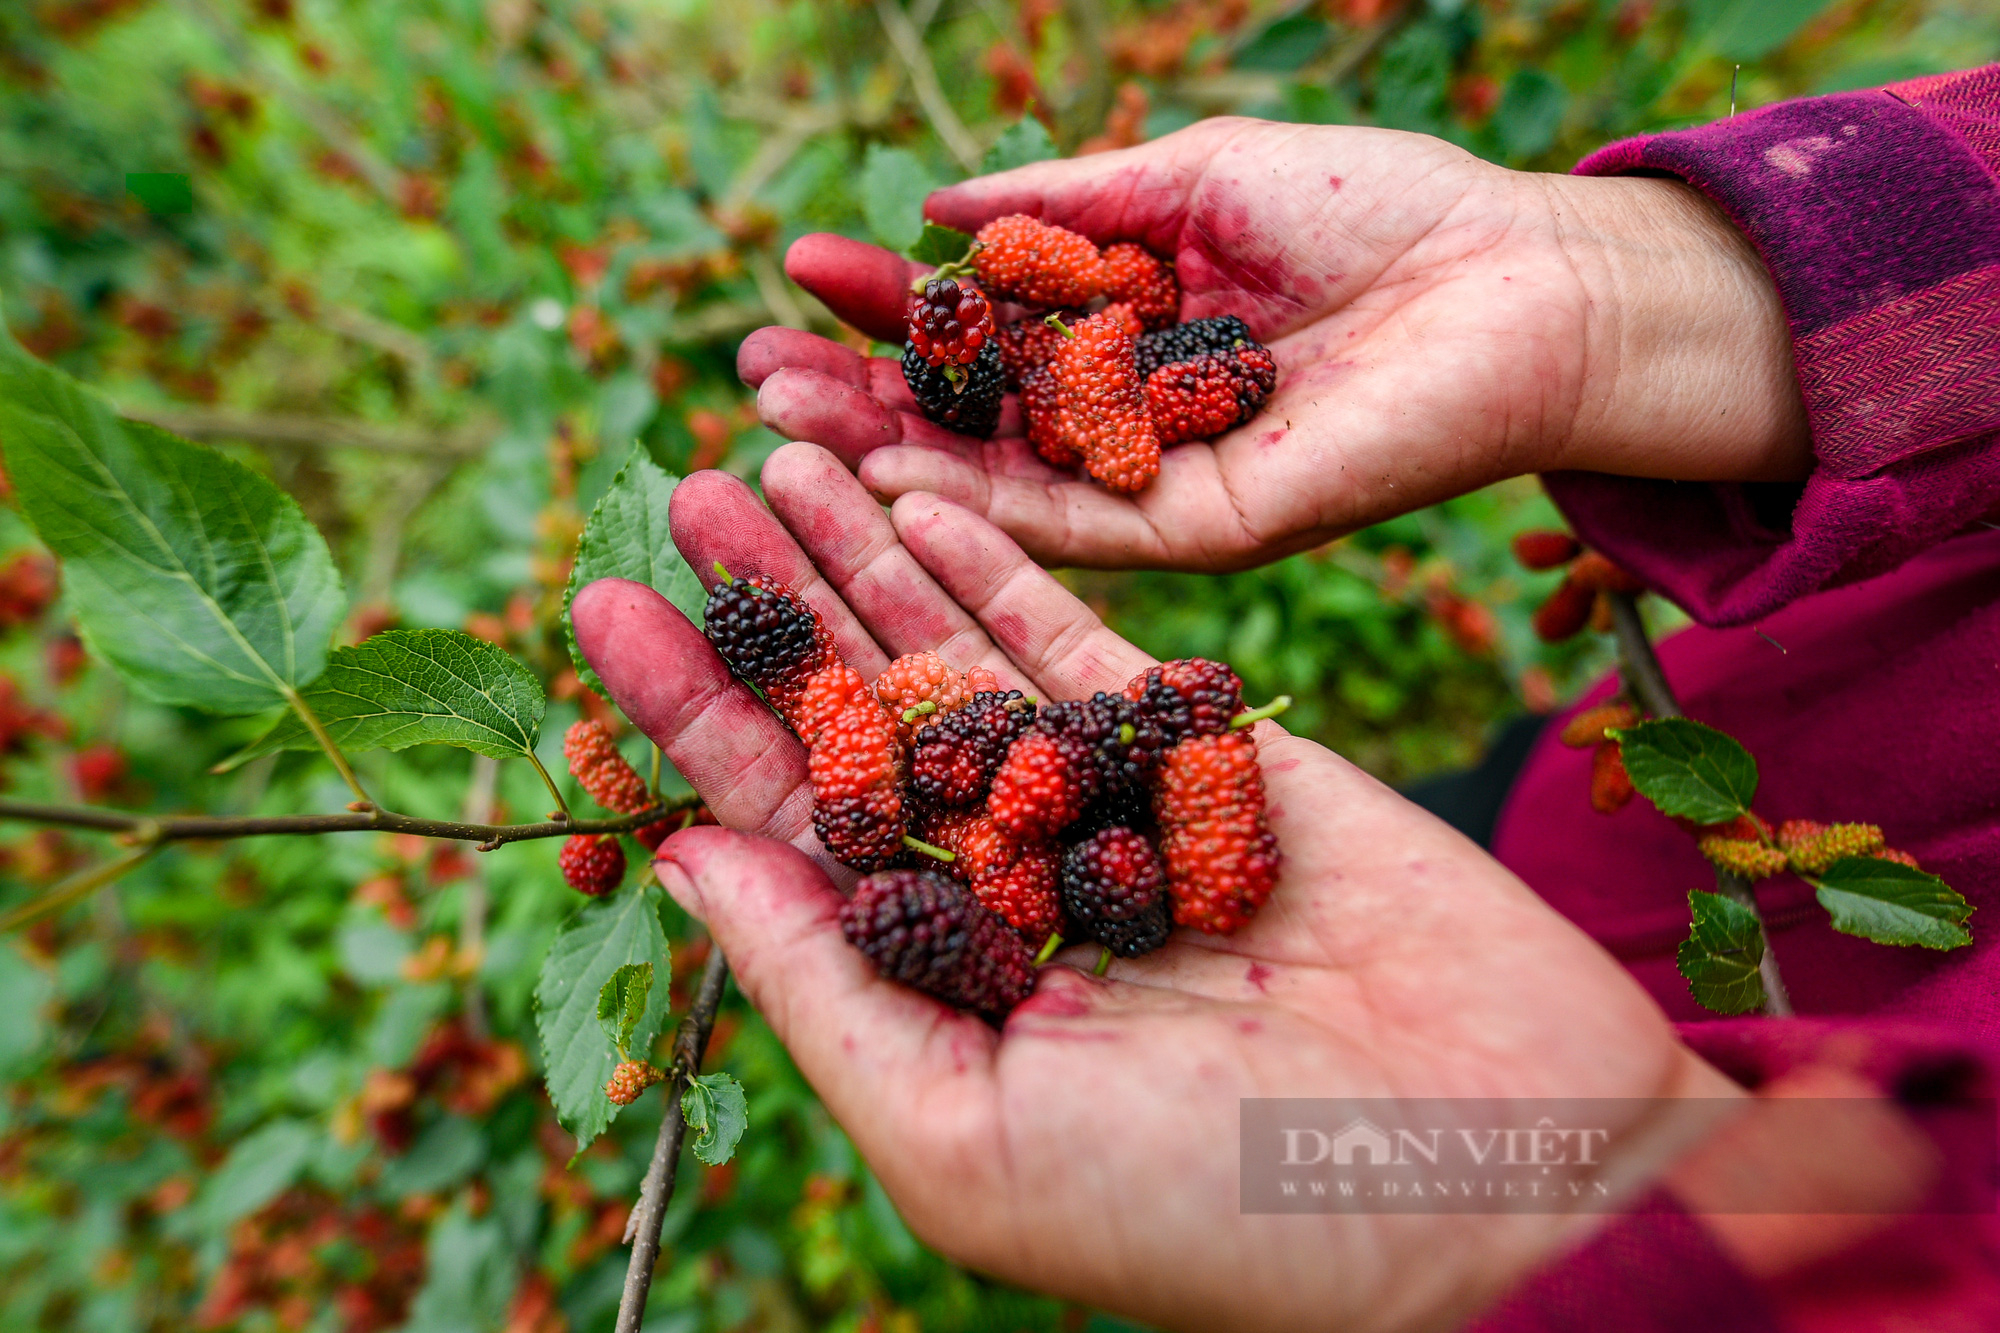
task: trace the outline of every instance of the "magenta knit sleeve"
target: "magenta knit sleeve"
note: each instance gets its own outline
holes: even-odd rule
[[[1803,485],[1679,483],[1575,472],[1550,473],[1544,484],[1582,536],[1709,625],[1745,624],[1807,594],[1883,572],[2000,508],[2000,144],[2000,65],[1885,88],[1779,104],[1710,125],[1611,144],[1576,167],[1581,175],[1662,174],[1682,178],[1720,206],[1756,245],[1775,279],[1790,325],[1817,465]]]

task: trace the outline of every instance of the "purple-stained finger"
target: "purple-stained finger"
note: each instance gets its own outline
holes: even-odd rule
[[[950,598],[905,549],[880,506],[830,451],[813,444],[793,443],[773,453],[762,468],[765,496],[823,575],[889,655],[935,650],[954,668],[984,665],[998,672],[1010,688],[1034,688],[967,613]]]
[[[1155,660],[1108,629],[1087,605],[1067,590],[998,528],[972,512],[933,495],[910,494],[896,501],[890,517],[905,547],[956,603],[972,614],[1003,652],[1056,698],[1082,698],[1100,690],[1117,690]]]
[[[901,446],[876,450],[862,461],[858,474],[871,493],[886,500],[917,493],[933,494],[987,518],[1044,564],[1110,568],[1127,568],[1166,563],[1171,554],[1149,510],[1094,484],[1048,466],[1030,453],[990,453],[984,460],[966,460],[938,450]]]
[[[864,390],[872,388],[871,375],[864,358],[851,349],[814,334],[781,326],[771,326],[752,331],[739,347],[736,364],[739,378],[753,388],[761,385],[771,374],[788,367],[812,370]]]
[[[714,567],[718,561],[735,576],[761,575],[781,581],[807,600],[831,631],[841,658],[870,679],[886,665],[889,658],[781,523],[744,481],[724,472],[704,471],[692,474],[677,485],[670,507],[670,526],[675,546],[708,588],[721,580]]]
[[[832,450],[851,469],[876,448],[903,443],[947,451],[967,458],[980,458],[984,441],[957,433],[906,410],[896,410],[878,394],[864,392],[820,371],[788,367],[771,374],[759,389],[757,404],[761,422],[787,439],[811,441]],[[1011,396],[1003,401],[998,432],[1019,434],[1018,404]]]
[[[830,233],[813,233],[799,238],[788,249],[784,263],[786,275],[820,299],[838,318],[878,341],[901,346],[904,336],[911,281],[930,273],[931,269],[875,246]]]
[[[1079,158],[1043,162],[965,181],[933,193],[926,202],[925,215],[932,221],[971,233],[997,217],[1020,212],[1078,232],[1102,244],[1120,240],[1134,240],[1170,257],[1176,251],[1190,192],[1202,181],[1201,169],[1215,149],[1215,136],[1230,132],[1228,126],[1255,124],[1216,118],[1147,145]]]
[[[757,409],[762,423],[789,440],[809,440],[827,447],[851,467],[873,450],[902,441],[906,417],[871,394],[816,370],[788,368],[777,371],[764,381],[758,392]]]

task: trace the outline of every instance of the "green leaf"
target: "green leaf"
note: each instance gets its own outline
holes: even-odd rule
[[[926,220],[918,240],[908,251],[910,259],[935,267],[962,261],[966,256],[974,239],[970,234]]]
[[[1690,936],[1679,945],[1677,956],[1679,968],[1698,1003],[1722,1014],[1741,1014],[1763,1006],[1765,993],[1759,970],[1765,947],[1761,926],[1754,912],[1747,906],[1721,894],[1693,890],[1688,897],[1693,922]]]
[[[465,1181],[486,1160],[487,1146],[477,1123],[459,1115],[445,1115],[433,1123],[404,1153],[386,1161],[375,1186],[390,1198],[405,1198],[414,1194],[439,1194]]]
[[[622,965],[616,970],[599,991],[596,1018],[621,1060],[627,1059],[632,1034],[644,1015],[653,981],[653,964],[649,961]]]
[[[1964,923],[1974,908],[1936,876],[1894,861],[1852,856],[1835,862],[1815,881],[1819,903],[1829,912],[1835,930],[1891,945],[1913,945],[1942,950],[1963,947],[1972,941]]]
[[[294,1120],[276,1120],[238,1140],[221,1166],[206,1179],[196,1210],[202,1225],[220,1231],[238,1219],[257,1211],[289,1187],[305,1166],[320,1136],[309,1124]]]
[[[681,1112],[688,1127],[698,1133],[692,1148],[698,1159],[711,1166],[718,1166],[728,1161],[747,1126],[747,1103],[743,1087],[730,1075],[717,1072],[692,1078],[682,1093]]]
[[[193,213],[194,201],[191,182],[185,173],[146,172],[142,173],[127,173],[124,179],[128,191],[149,214],[158,217]]]
[[[54,990],[54,981],[45,969],[32,963],[10,942],[0,941],[0,1011],[7,1015],[7,1021],[0,1024],[0,1074],[7,1073],[36,1053],[47,1039],[49,1026],[46,1008]]]
[[[448,744],[500,759],[533,753],[546,704],[542,688],[532,673],[503,649],[457,630],[387,630],[359,644],[334,651],[324,673],[303,691],[304,699],[342,750],[349,753],[378,748],[397,750],[420,744]],[[318,745],[296,713],[287,712],[266,734],[220,766],[226,770],[258,755],[281,750],[311,750]]]
[[[520,1275],[502,1218],[493,1212],[475,1219],[467,1199],[461,1196],[432,1226],[422,1250],[427,1271],[424,1284],[411,1301],[402,1333],[467,1333],[502,1327]]]
[[[244,466],[145,424],[120,420],[104,401],[62,373],[29,357],[11,338],[0,332],[0,445],[23,512],[64,566],[67,597],[94,649],[142,692],[162,702],[233,715],[261,712],[286,702],[288,692],[317,677],[326,662],[331,635],[345,610],[345,592],[326,545],[293,499]]]
[[[1239,50],[1232,62],[1237,68],[1285,73],[1297,70],[1325,47],[1332,34],[1332,25],[1312,12],[1283,17],[1264,29]]]
[[[1667,816],[1686,818],[1703,825],[1725,823],[1747,812],[1758,785],[1756,760],[1737,742],[1722,732],[1684,718],[1646,720],[1631,728],[1609,733],[1621,742],[1624,764],[1635,788]]]
[[[1516,161],[1534,157],[1546,151],[1554,144],[1569,103],[1569,94],[1560,82],[1543,70],[1523,68],[1511,76],[1494,114],[1493,125],[1507,159]]]
[[[699,627],[706,596],[700,582],[673,545],[669,529],[669,506],[678,478],[653,463],[643,446],[636,443],[605,494],[597,501],[581,538],[564,599],[564,626],[571,657],[583,684],[603,695],[603,684],[580,652],[568,612],[578,590],[601,578],[622,578],[646,584],[665,596]]]
[[[1045,127],[1033,117],[1024,117],[1021,121],[1005,130],[985,152],[981,165],[982,174],[1000,172],[1037,162],[1057,158],[1059,154]]]
[[[1829,4],[1831,0],[1738,0],[1718,5],[1712,1],[1702,7],[1714,11],[1714,25],[1706,33],[1706,45],[1727,58],[1747,63],[1760,60],[1785,44]]]
[[[598,999],[606,983],[625,964],[651,962],[662,977],[668,974],[668,942],[659,922],[660,888],[648,883],[585,904],[560,932],[544,961],[535,994],[546,1084],[561,1122],[576,1136],[579,1153],[602,1131],[620,1109],[603,1096],[603,1087],[616,1065],[616,1056],[588,1030],[595,1023]],[[654,985],[629,1038],[629,1048],[643,1052],[651,1047],[668,1015],[668,986]]]
[[[1448,98],[1454,66],[1454,55],[1448,27],[1439,21],[1411,22],[1385,44],[1375,63],[1374,122],[1387,128],[1436,133],[1446,129]]]
[[[923,164],[906,150],[873,143],[868,150],[858,182],[865,220],[878,241],[892,250],[904,251],[917,243],[923,232],[922,206],[935,184]]]

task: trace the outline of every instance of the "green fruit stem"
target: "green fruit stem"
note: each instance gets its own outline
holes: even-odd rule
[[[1239,714],[1230,720],[1231,730],[1240,730],[1253,725],[1259,721],[1274,717],[1284,712],[1291,706],[1293,699],[1288,695],[1280,695],[1262,707]]]
[[[956,861],[956,854],[950,850],[927,843],[909,835],[905,835],[902,840],[903,844],[909,848],[948,864]]]

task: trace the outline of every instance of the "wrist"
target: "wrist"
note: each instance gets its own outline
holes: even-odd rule
[[[1680,182],[1655,178],[1533,177],[1546,196],[1556,240],[1582,288],[1583,385],[1574,423],[1549,466],[1673,480],[1778,481],[1802,479],[1812,467],[1810,434],[1793,362],[1789,329],[1773,278],[1746,236],[1698,191]]]
[[[1751,1101],[1751,1095],[1691,1049],[1678,1045],[1649,1098],[1653,1110],[1613,1131],[1601,1149],[1594,1179],[1608,1189],[1621,1207],[1632,1206],[1653,1190],[1673,1166],[1711,1139],[1718,1119],[1732,1115],[1733,1106]],[[1492,1305],[1550,1264],[1560,1264],[1622,1214],[1614,1210],[1588,1209],[1572,1212],[1535,1213],[1458,1219],[1478,1222],[1481,1242],[1452,1303],[1439,1302],[1435,1312],[1459,1321]],[[1436,1267],[1436,1253],[1427,1250],[1426,1265]]]
[[[1719,1247],[1752,1277],[1770,1281],[1839,1253],[1897,1222],[1900,1212],[1920,1205],[1941,1168],[1932,1141],[1871,1082],[1850,1071],[1812,1066],[1767,1084],[1747,1109],[1675,1163],[1661,1181],[1690,1212],[1700,1217]]]

